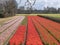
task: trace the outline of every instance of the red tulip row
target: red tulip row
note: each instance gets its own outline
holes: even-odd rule
[[[28,29],[27,38],[26,45],[43,45],[41,40],[33,24],[31,18],[31,16],[28,16]]]
[[[60,24],[50,20],[45,18],[39,17],[37,15],[37,18],[40,18],[41,21],[47,23],[45,24],[50,24],[48,25],[54,28],[58,30],[56,31],[60,31]]]
[[[38,18],[38,17],[35,17],[36,18],[32,17],[32,19],[38,31],[39,31],[42,41],[44,42],[45,45],[50,44],[50,45],[53,45],[56,44],[56,45],[60,45],[57,40],[41,24],[43,24],[43,23],[40,24],[40,23],[38,23],[37,21],[40,21],[40,22],[44,20]],[[44,24],[46,26],[46,24]],[[39,19],[37,20],[37,19]],[[40,21],[41,20],[41,21]]]
[[[12,38],[10,40],[10,42],[9,40],[10,45],[15,45],[13,44],[18,45],[19,45],[23,44],[24,40],[25,30],[26,32],[26,26],[22,25],[23,26],[19,26],[16,32]]]
[[[28,29],[27,36],[26,45],[43,45],[41,40],[40,39],[40,38],[33,24],[30,16],[28,16],[28,26],[27,31]],[[11,45],[15,45],[13,44],[17,45],[21,45],[24,44],[24,40],[25,42],[24,38],[26,37],[24,37],[26,30],[26,26],[19,26],[18,30],[16,32],[12,38],[11,38],[9,42],[10,44]]]
[[[44,20],[44,18],[41,18],[41,17],[35,17],[40,24],[42,24],[60,42],[60,36],[59,36],[60,32],[57,30],[58,28],[57,29],[54,28],[56,26],[52,27],[49,25],[49,23],[46,23],[50,21],[46,21],[46,20]],[[37,19],[38,18],[38,19]],[[51,24],[51,23],[50,23]],[[55,24],[54,24],[55,25]],[[58,27],[58,26],[57,26]]]
[[[24,45],[22,44],[31,45],[60,45],[59,40],[60,42],[60,35],[59,37],[60,31],[60,27],[59,29],[60,24],[57,23],[47,19],[41,17],[35,16],[29,16],[26,18],[28,18],[27,22],[28,21],[27,25],[27,29],[26,30],[26,26],[22,25],[24,26],[19,26],[18,29],[14,35],[9,42],[10,42],[10,45],[15,45],[13,44],[18,45]],[[27,34],[26,32],[27,30]],[[26,37],[26,41],[25,39]]]

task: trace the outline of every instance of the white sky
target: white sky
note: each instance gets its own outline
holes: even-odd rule
[[[60,6],[60,0],[36,0],[36,2],[34,6],[35,8],[39,9],[43,9],[43,8],[48,6],[51,7],[59,8]],[[25,4],[26,0],[22,0],[21,2],[22,3],[18,5],[20,6],[23,6]],[[19,0],[15,0],[18,2],[19,3]]]

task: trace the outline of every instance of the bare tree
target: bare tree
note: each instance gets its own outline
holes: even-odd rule
[[[3,9],[2,13],[3,12],[2,14],[4,17],[11,16],[15,15],[17,7],[17,5],[16,0],[7,0],[9,1],[5,0],[7,1],[4,0],[3,5],[2,11]]]
[[[35,4],[36,0],[28,0],[26,1],[24,6],[27,11],[28,9],[28,13],[31,13],[33,9],[33,7]]]
[[[8,6],[11,13],[11,15],[15,15],[17,7],[17,4],[15,0],[10,0],[9,2],[9,6]]]
[[[34,2],[31,2],[31,0],[28,0],[25,2],[25,7],[26,5],[29,9],[30,7],[30,11],[34,5],[36,1],[37,0],[32,0]]]

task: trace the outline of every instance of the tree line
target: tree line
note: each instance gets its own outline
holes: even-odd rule
[[[44,13],[49,14],[47,13],[52,14],[52,13],[55,14],[60,13],[60,8],[57,9],[53,7],[49,7],[42,9],[44,10],[39,10],[32,8],[28,8],[26,11],[25,8],[26,7],[22,6],[18,9],[17,8],[17,13],[21,14],[20,13],[22,14],[23,13],[29,14],[27,13]]]
[[[17,8],[17,4],[15,0],[10,0],[6,1],[8,0],[3,0],[2,4],[0,0],[0,17],[3,17],[14,16],[16,12]]]

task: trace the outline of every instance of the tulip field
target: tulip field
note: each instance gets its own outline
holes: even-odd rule
[[[60,23],[55,22],[45,18],[38,16],[26,16],[27,20],[26,19],[27,23],[26,21],[24,26],[24,24],[19,26],[17,30],[10,40],[8,44],[11,45],[60,45]]]

